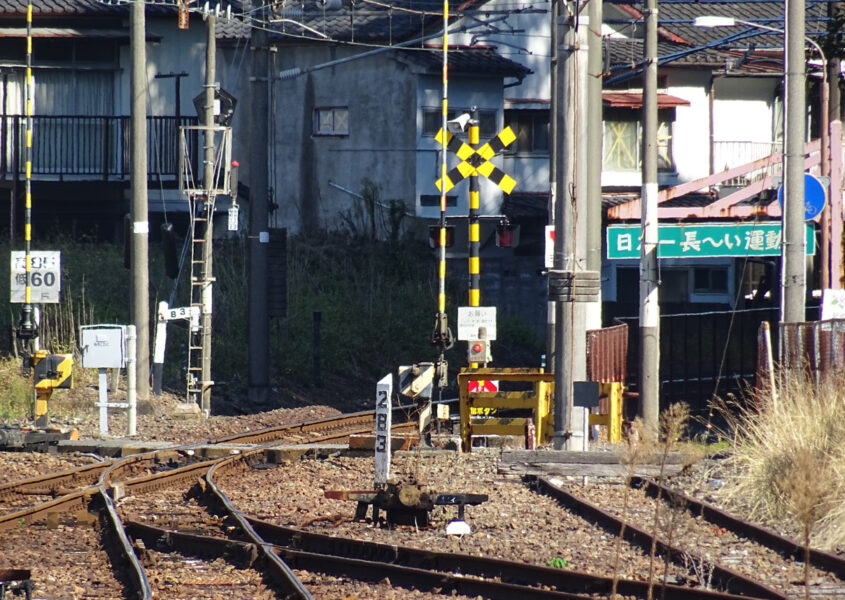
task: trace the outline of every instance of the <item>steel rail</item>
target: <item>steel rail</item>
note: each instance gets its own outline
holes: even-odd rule
[[[130,591],[128,597],[139,600],[150,600],[154,597],[144,569],[132,546],[119,515],[107,490],[103,485],[96,487],[98,493],[97,497],[104,505],[104,520],[109,526],[112,536],[117,540],[121,558],[126,562],[131,580],[135,585],[135,589]]]
[[[112,461],[105,463],[95,463],[66,470],[61,472],[37,476],[17,481],[10,482],[0,485],[0,499],[23,493],[48,495],[61,493],[61,489],[87,487],[95,484],[104,470],[110,465]]]
[[[302,550],[314,554],[341,556],[384,562],[406,566],[490,578],[499,578],[502,582],[523,585],[546,585],[563,592],[578,594],[611,594],[613,578],[573,570],[543,567],[505,560],[441,552],[436,552],[374,542],[335,537],[277,525],[259,519],[247,517],[253,529],[265,539],[279,546]],[[659,593],[666,600],[745,600],[749,597],[670,584],[664,585],[657,584],[654,588],[655,598]],[[619,578],[617,585],[617,593],[624,596],[648,597],[648,582]]]
[[[378,582],[388,578],[392,584],[427,591],[436,591],[447,596],[450,592],[470,596],[479,596],[504,600],[545,599],[583,600],[585,596],[527,586],[469,577],[375,561],[313,553],[287,548],[279,548],[275,550],[288,563],[299,569],[328,574],[341,575],[363,581]],[[148,547],[164,546],[202,555],[240,553],[245,556],[254,555],[254,545],[247,542],[177,532],[131,521],[127,525],[127,530],[133,537],[142,539]]]
[[[0,517],[0,531],[18,526],[22,523],[28,525],[45,518],[52,513],[64,513],[74,511],[86,511],[91,498],[96,494],[96,487],[92,486],[34,506],[27,507]]]
[[[645,486],[645,492],[654,497],[660,492],[667,500],[678,502],[693,514],[697,514],[712,523],[741,534],[749,539],[783,554],[800,562],[805,560],[803,545],[796,540],[780,535],[769,529],[744,520],[734,516],[706,502],[695,499],[681,492],[660,484],[648,478],[635,477],[631,479],[631,487]],[[809,562],[813,566],[830,572],[845,580],[845,559],[832,553],[810,548]]]
[[[249,443],[264,443],[278,439],[284,434],[301,434],[317,432],[326,432],[339,429],[373,424],[375,419],[375,411],[360,411],[360,412],[323,418],[315,420],[270,427],[255,431],[218,437],[208,442],[214,444]],[[414,430],[415,423],[402,423],[394,426],[395,430]],[[315,441],[324,441],[325,437],[320,439]],[[363,432],[371,432],[372,429]],[[357,429],[354,433],[360,433]]]
[[[254,530],[241,511],[234,506],[215,483],[215,475],[218,468],[224,469],[242,461],[242,457],[232,457],[220,461],[208,469],[205,475],[206,491],[214,496],[218,503],[222,505],[230,518],[237,524],[241,531],[259,551],[272,568],[274,578],[290,597],[306,600],[313,600],[310,593],[285,562],[276,553],[271,545],[265,542],[261,536]]]
[[[229,513],[251,540],[260,539],[262,544],[269,542],[278,547],[304,551],[310,555],[330,556],[380,562],[429,571],[452,572],[488,578],[497,578],[503,582],[520,586],[544,585],[569,594],[611,594],[613,578],[593,575],[577,571],[528,565],[524,563],[459,554],[435,552],[394,545],[329,536],[277,525],[245,515],[233,506],[217,484],[215,477],[224,470],[233,471],[245,468],[260,452],[225,458],[215,464],[206,476],[206,492]],[[736,600],[749,597],[670,584],[653,587],[660,590],[666,600]],[[648,594],[648,582],[620,579],[617,583],[617,593],[645,598]]]
[[[733,570],[715,563],[664,541],[645,530],[619,518],[586,500],[575,496],[543,477],[530,476],[526,478],[535,482],[539,490],[555,498],[559,503],[588,520],[618,535],[624,526],[624,538],[629,542],[650,550],[652,543],[656,543],[657,550],[662,553],[667,553],[676,557],[685,555],[694,557],[694,560],[711,568],[714,582],[725,589],[743,595],[750,595],[771,600],[789,600],[789,597],[768,586],[747,577]]]

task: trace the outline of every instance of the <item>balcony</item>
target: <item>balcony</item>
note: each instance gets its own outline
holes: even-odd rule
[[[751,163],[763,158],[778,155],[782,150],[782,142],[722,141],[714,141],[713,146],[713,171],[717,173],[723,171],[727,171],[735,167]],[[761,180],[780,172],[780,159],[774,159],[769,163],[762,163],[757,168],[737,177],[724,181],[721,185],[726,186],[742,187]]]
[[[32,178],[36,180],[83,181],[88,180],[117,181],[129,179],[131,169],[130,116],[33,116]],[[198,124],[196,117],[181,117],[178,122],[176,117],[154,117],[147,117],[147,171],[151,180],[176,181],[179,169],[178,127]],[[0,116],[0,181],[21,180],[25,178],[26,146],[26,117],[22,115]],[[187,138],[187,152],[193,172],[197,172],[199,143],[194,129]]]

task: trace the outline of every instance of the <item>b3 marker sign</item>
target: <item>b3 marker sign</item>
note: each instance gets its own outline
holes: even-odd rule
[[[60,251],[31,251],[30,256],[30,274],[31,302],[39,304],[46,303],[58,303],[61,284],[61,268]],[[11,251],[11,303],[25,303],[26,275],[26,253],[22,251]]]

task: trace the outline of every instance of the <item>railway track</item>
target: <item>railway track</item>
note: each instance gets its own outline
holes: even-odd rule
[[[280,466],[269,463],[267,448],[274,443],[305,438],[316,442],[321,430],[328,439],[341,439],[345,431],[372,429],[360,412],[345,427],[338,418],[273,428],[214,439],[221,444],[252,444],[256,447],[224,459],[200,460],[185,446],[95,464],[0,486],[0,556],[20,545],[34,548],[29,557],[52,545],[71,550],[65,556],[84,558],[89,576],[70,583],[73,595],[97,598],[264,597],[313,598],[332,597],[342,588],[345,596],[405,598],[408,588],[423,590],[424,597],[559,598],[610,597],[613,587],[626,598],[664,597],[669,599],[766,598],[777,600],[803,597],[803,587],[794,582],[795,544],[788,540],[774,541],[771,531],[750,542],[774,547],[767,572],[781,560],[786,580],[760,582],[753,571],[725,560],[727,550],[715,557],[696,554],[693,548],[677,546],[658,536],[658,555],[667,558],[673,583],[662,584],[663,560],[650,593],[647,578],[635,579],[476,555],[372,541],[374,523],[347,523],[348,529],[328,535],[311,527],[291,527],[255,514],[242,489],[260,490],[261,477]],[[603,498],[601,507],[548,479],[530,480],[535,495],[550,495],[597,528],[594,537],[617,535],[622,527],[618,511],[599,487],[584,491],[584,496]],[[626,552],[647,553],[653,541],[646,529],[630,524],[646,522],[645,491],[657,491],[656,483],[637,482],[644,493],[627,517]],[[813,558],[817,581],[813,598],[840,598],[842,565],[834,557],[815,552]],[[686,506],[722,541],[729,530],[750,538],[745,522],[686,500]],[[676,507],[683,499],[666,488],[659,493]],[[701,570],[706,570],[713,589],[703,589]],[[61,586],[53,586],[54,597],[70,597]],[[409,541],[420,538],[419,532],[407,531]]]

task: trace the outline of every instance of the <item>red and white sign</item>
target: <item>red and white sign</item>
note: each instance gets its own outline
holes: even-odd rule
[[[545,268],[552,268],[554,265],[554,250],[555,228],[552,224],[545,227]]]
[[[468,382],[468,392],[499,392],[498,384],[498,380],[472,380]]]

